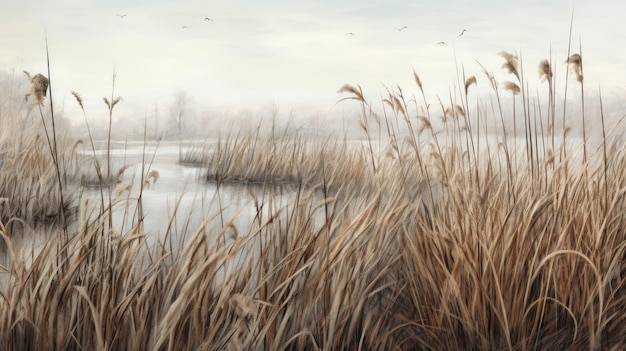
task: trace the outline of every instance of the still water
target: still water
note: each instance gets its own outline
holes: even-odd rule
[[[76,196],[79,209],[76,220],[84,213],[91,220],[96,219],[103,202],[107,208],[111,197],[113,205],[112,218],[114,232],[122,235],[128,232],[136,221],[140,201],[144,219],[143,226],[149,247],[167,241],[169,246],[184,245],[185,239],[201,228],[205,228],[207,235],[214,236],[227,226],[229,235],[243,236],[258,230],[258,224],[273,214],[294,204],[295,192],[293,187],[269,187],[242,183],[220,184],[205,181],[206,167],[181,165],[178,160],[180,150],[178,143],[165,143],[145,145],[141,142],[133,143],[112,143],[110,155],[111,169],[114,174],[121,168],[126,167],[119,184],[110,188],[80,187],[72,190]],[[44,227],[35,229],[25,230],[23,234],[14,235],[11,240],[14,248],[28,256],[35,257],[52,233],[54,229]],[[107,157],[106,144],[102,143],[95,152],[106,174]],[[182,153],[203,148],[200,152],[210,152],[205,143],[193,145],[182,147]],[[144,177],[152,171],[158,172],[158,179],[151,178],[142,189],[142,172]],[[11,263],[5,250],[0,250],[0,264],[6,267]],[[77,229],[80,222],[76,221],[70,226],[70,232]],[[95,153],[91,150],[85,150],[84,155],[91,156]],[[82,166],[88,170],[94,167],[87,164]]]

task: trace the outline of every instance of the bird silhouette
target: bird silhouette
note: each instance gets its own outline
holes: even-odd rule
[[[207,21],[216,22],[214,20],[208,17],[204,17],[206,18],[203,20]]]
[[[461,33],[457,36],[457,38],[463,35],[467,30],[465,29],[463,29]]]
[[[400,28],[396,28],[396,30],[401,31],[408,28],[408,26],[404,26]]]
[[[442,45],[448,45],[443,41],[441,41],[436,44],[435,45],[435,46]]]
[[[117,14],[115,15],[121,18],[119,19],[122,19],[127,16],[124,14]]]
[[[345,35],[349,35],[354,36],[355,34],[351,32],[347,32],[349,33],[345,33]]]
[[[185,29],[191,28],[187,26],[183,26],[180,28],[184,30]]]

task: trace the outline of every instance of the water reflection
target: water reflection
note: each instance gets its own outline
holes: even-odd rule
[[[228,224],[239,235],[246,235],[255,229],[256,219],[268,216],[268,212],[285,206],[294,198],[294,190],[288,187],[274,187],[268,188],[261,185],[241,184],[221,184],[209,183],[204,180],[206,169],[199,167],[181,166],[177,161],[178,150],[177,145],[156,149],[153,161],[142,168],[142,156],[137,150],[127,149],[128,153],[112,155],[112,162],[115,166],[123,164],[133,164],[125,172],[122,181],[122,187],[130,185],[130,190],[124,192],[113,202],[119,202],[113,212],[114,228],[129,229],[135,221],[139,198],[144,216],[144,228],[150,244],[162,239],[167,235],[172,235],[179,239],[192,233],[204,224],[209,228],[214,228],[210,232],[219,231]],[[96,215],[101,202],[101,192],[96,189],[88,189],[83,192],[83,199],[88,199],[91,215]],[[159,173],[158,181],[141,189],[142,173],[147,174],[153,169]],[[109,193],[107,190],[104,194],[104,203],[108,205]],[[111,190],[111,196],[116,199],[116,190]],[[271,199],[273,210],[265,203]]]

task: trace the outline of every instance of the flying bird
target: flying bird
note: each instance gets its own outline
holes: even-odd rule
[[[216,22],[214,20],[208,17],[204,17],[206,18],[203,20],[207,21]]]
[[[191,27],[186,26],[182,26],[181,28],[182,30],[190,28]]]
[[[401,31],[408,28],[408,26],[404,25],[406,26],[404,26],[400,28],[396,28],[396,30]]]
[[[117,14],[115,15],[121,18],[119,19],[122,19],[127,16],[124,14]]]
[[[443,41],[441,41],[439,42],[434,46],[443,45],[448,45]]]
[[[461,33],[457,36],[457,38],[463,35],[467,30],[465,29],[463,29]]]
[[[345,33],[345,35],[349,35],[354,36],[355,34],[351,32],[347,32],[349,33]]]

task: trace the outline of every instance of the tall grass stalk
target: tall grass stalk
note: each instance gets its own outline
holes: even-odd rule
[[[119,97],[115,97],[115,85],[116,73],[114,67],[112,77],[111,96],[110,100],[103,96],[103,102],[107,105],[108,113],[107,145],[107,180],[111,179],[112,175],[111,170],[111,138],[113,114],[113,110],[115,106],[122,99]],[[110,186],[108,189],[109,207],[108,209],[110,214],[112,210],[111,201],[111,196],[112,194]],[[112,220],[109,215],[109,224],[112,228]]]

